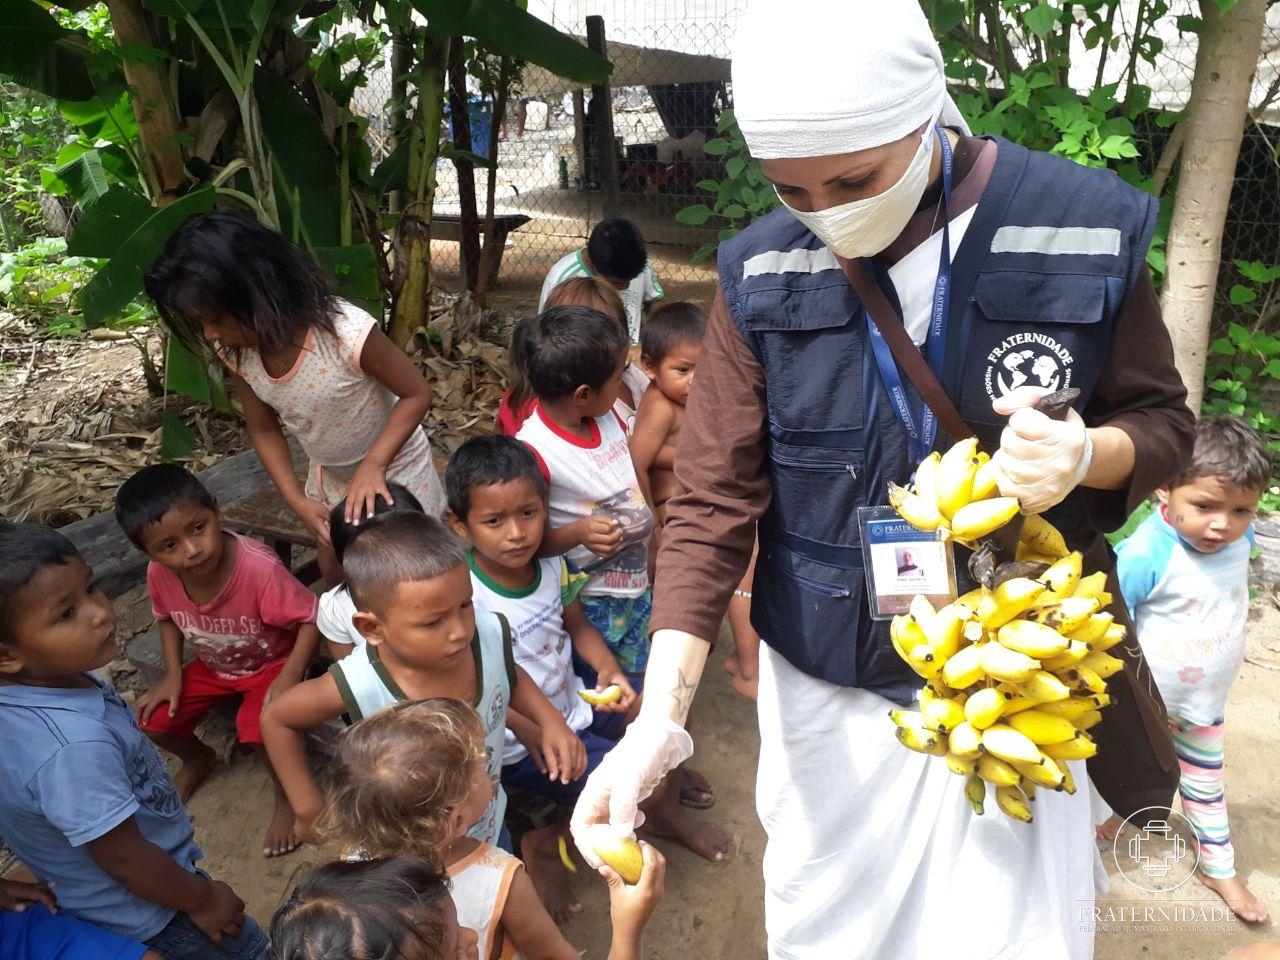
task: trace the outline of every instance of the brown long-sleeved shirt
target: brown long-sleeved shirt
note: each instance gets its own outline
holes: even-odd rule
[[[772,490],[767,461],[767,420],[764,371],[732,321],[722,292],[718,289],[699,360],[696,387],[689,398],[675,469],[680,494],[668,501],[668,514],[658,558],[651,629],[678,628],[714,643],[731,593],[745,572],[753,547],[756,522],[769,506]],[[1088,427],[1113,426],[1127,433],[1135,447],[1135,467],[1127,488],[1118,491],[1082,490],[1093,527],[1114,530],[1151,491],[1174,476],[1190,454],[1194,420],[1185,403],[1186,390],[1174,365],[1172,344],[1161,318],[1158,299],[1150,276],[1145,270],[1123,304],[1107,362],[1083,415]]]

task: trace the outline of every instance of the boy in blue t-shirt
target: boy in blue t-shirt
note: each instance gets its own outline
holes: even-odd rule
[[[114,608],[74,546],[58,532],[37,525],[0,523],[0,742],[5,745],[0,774],[0,838],[27,867],[56,890],[62,909],[111,933],[145,943],[168,960],[260,960],[268,955],[268,942],[232,889],[195,869],[201,854],[191,825],[163,762],[114,688],[90,674],[116,656]]]
[[[1224,794],[1224,714],[1228,693],[1244,659],[1246,623],[1249,609],[1248,566],[1253,539],[1252,522],[1270,474],[1269,450],[1260,436],[1236,417],[1209,417],[1198,422],[1192,460],[1169,487],[1158,490],[1159,509],[1117,548],[1117,574],[1143,653],[1164,700],[1181,769],[1180,792],[1182,811],[1194,827],[1199,844],[1198,879],[1221,896],[1241,920],[1260,923],[1268,920],[1268,908],[1236,874]]]

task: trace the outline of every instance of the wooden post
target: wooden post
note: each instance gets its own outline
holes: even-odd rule
[[[574,142],[576,157],[576,174],[584,189],[586,185],[587,146],[585,136],[585,98],[582,88],[577,88],[572,91],[572,97],[574,124]]]
[[[606,218],[618,215],[619,171],[615,146],[611,90],[609,83],[592,84],[592,91],[594,114],[593,135],[601,185],[604,193],[604,213]],[[604,20],[599,14],[586,17],[587,43],[589,48],[603,57],[607,57]]]

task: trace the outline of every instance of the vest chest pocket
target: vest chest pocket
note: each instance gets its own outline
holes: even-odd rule
[[[1109,304],[1123,295],[1123,280],[1090,274],[1044,274],[1021,271],[993,271],[978,276],[969,308],[967,351],[960,408],[962,415],[973,423],[1000,423],[990,403],[1024,385],[1054,391],[1072,387],[1079,388],[1087,400],[1109,353],[1111,325],[1102,321],[1110,315]]]
[[[846,448],[803,446],[773,440],[770,444],[770,464],[773,481],[772,512],[781,530],[794,537],[817,544],[856,547],[860,542],[856,516],[856,509],[865,504],[865,456],[863,451]]]
[[[838,284],[805,290],[770,289],[747,294],[741,298],[748,341],[764,367],[767,406],[771,422],[784,431],[803,432],[850,431],[863,427],[863,399],[861,395],[864,326],[847,282],[841,276]]]

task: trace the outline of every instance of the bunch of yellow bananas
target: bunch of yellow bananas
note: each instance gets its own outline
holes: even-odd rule
[[[1123,668],[1123,661],[1105,652],[1125,638],[1125,630],[1105,609],[1111,602],[1104,571],[1083,574],[1081,553],[1068,551],[1061,534],[1043,518],[1028,516],[1017,552],[1024,575],[1004,578],[992,590],[982,586],[936,611],[924,596],[915,596],[908,614],[893,618],[889,632],[897,653],[926,681],[919,694],[919,710],[890,710],[899,741],[912,750],[942,757],[951,771],[967,778],[965,794],[975,814],[983,813],[987,782],[994,785],[997,805],[1008,817],[1027,822],[1033,818],[1029,804],[1039,786],[1074,793],[1076,787],[1066,761],[1094,756],[1096,744],[1086,731],[1102,720],[1100,710],[1110,703],[1105,680]],[[974,441],[962,441],[941,457],[933,453],[918,474],[914,490],[891,492],[892,505],[913,525],[924,502],[934,509],[926,518],[936,528],[949,519],[952,537],[967,541],[987,536],[1017,514],[1017,499],[996,497],[986,464]],[[1008,501],[979,521],[972,508]],[[965,491],[962,503],[955,490]]]

